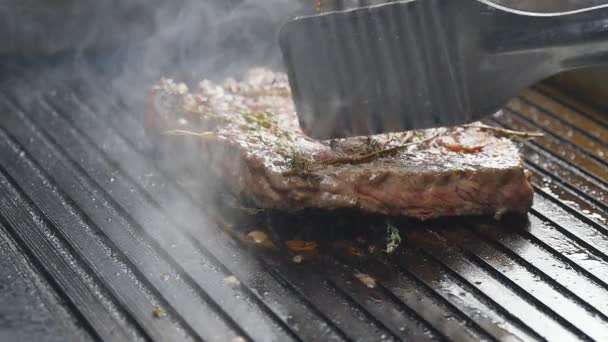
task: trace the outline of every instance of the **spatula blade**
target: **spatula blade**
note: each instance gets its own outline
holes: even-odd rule
[[[444,1],[416,1],[393,3],[297,18],[288,23],[282,28],[279,41],[286,65],[301,126],[308,135],[317,138],[329,138],[461,124],[473,119],[468,107],[460,66],[462,62],[456,48],[452,22]]]

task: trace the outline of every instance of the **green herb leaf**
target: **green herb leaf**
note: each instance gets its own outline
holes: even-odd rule
[[[387,223],[387,234],[386,241],[387,243],[385,253],[389,254],[393,253],[398,247],[401,244],[402,240],[399,231],[396,227],[389,223]]]

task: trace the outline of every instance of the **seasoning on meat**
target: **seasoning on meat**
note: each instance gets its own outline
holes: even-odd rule
[[[533,192],[515,144],[504,136],[511,133],[476,124],[463,127],[432,129],[321,141],[314,140],[302,133],[292,103],[286,75],[265,69],[253,69],[240,81],[228,79],[220,83],[204,80],[192,92],[183,84],[166,79],[161,80],[154,89],[151,102],[156,129],[200,142],[202,157],[207,161],[211,172],[224,180],[232,194],[258,207],[285,210],[354,208],[391,215],[402,215],[425,219],[442,216],[465,215],[494,215],[498,217],[508,212],[525,213],[531,208]]]

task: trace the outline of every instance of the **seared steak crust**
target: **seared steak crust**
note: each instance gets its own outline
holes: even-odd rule
[[[355,207],[366,211],[409,216],[424,219],[441,216],[490,214],[498,217],[508,212],[526,213],[532,205],[533,190],[515,145],[509,139],[497,136],[487,129],[472,127],[427,130],[325,141],[316,141],[304,135],[299,127],[285,74],[255,68],[240,82],[230,79],[220,83],[202,80],[197,90],[190,92],[186,85],[163,79],[154,88],[149,114],[159,128],[173,134],[195,135],[199,137],[205,158],[216,175],[223,178],[235,195],[251,199],[258,207],[291,210],[307,208],[333,209]]]

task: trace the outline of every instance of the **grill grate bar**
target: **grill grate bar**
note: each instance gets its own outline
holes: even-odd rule
[[[564,145],[552,139],[545,138],[534,141],[530,141],[529,144],[533,145],[553,156],[547,162],[554,160],[558,160],[569,165],[574,170],[578,170],[586,175],[591,179],[605,187],[608,183],[604,178],[604,173],[605,166],[601,165],[597,160],[592,159],[585,155],[579,153],[568,145]],[[536,131],[536,127],[520,119],[516,116],[510,116],[508,117],[497,117],[493,118],[502,126],[509,127],[516,130],[529,131]]]
[[[387,279],[376,281],[376,288],[392,302],[400,304],[414,316],[420,319],[427,326],[431,333],[442,339],[448,338],[462,340],[478,340],[483,336],[489,336],[484,331],[463,333],[454,328],[461,324],[475,324],[459,310],[450,304],[438,299],[435,291],[426,287],[414,277],[386,264],[375,263],[370,265],[370,260],[349,260],[343,256],[333,255],[330,262],[337,263],[347,268],[353,273],[373,274],[379,272],[392,275]],[[448,316],[445,311],[449,311],[449,317],[453,317],[457,322],[451,320],[442,321]],[[410,289],[410,291],[403,291],[403,289]],[[359,283],[358,279],[352,281]],[[413,296],[415,288],[416,297]]]
[[[562,234],[556,233],[538,232],[538,228],[533,232],[520,232],[523,238],[545,250],[562,263],[570,267],[604,288],[608,291],[608,273],[606,272],[608,268],[608,262],[600,257],[586,250],[573,240]],[[565,253],[564,244],[569,250],[567,251],[577,250],[577,252],[585,255],[583,262]],[[532,218],[531,220],[535,226],[541,226],[545,223],[536,218]],[[551,245],[548,239],[558,239],[561,241],[559,246]],[[550,228],[546,231],[552,231]]]
[[[538,128],[537,120],[543,120],[543,127],[542,129],[537,129],[546,134],[545,135],[544,139],[552,139],[557,142],[559,142],[563,145],[567,145],[577,150],[589,158],[594,160],[601,165],[605,165],[608,166],[608,158],[602,156],[602,150],[606,148],[598,145],[594,142],[587,139],[579,134],[574,134],[570,129],[562,127],[556,128],[552,127],[548,127],[550,119],[541,119],[538,114],[531,119],[529,112],[540,113],[540,111],[535,112],[529,109],[526,109],[526,114],[521,113],[523,108],[518,108],[517,103],[516,102],[512,102],[509,107],[509,113],[513,113],[520,119]],[[571,138],[567,140],[563,137],[572,134]],[[568,140],[568,144],[564,142]],[[547,122],[547,126],[544,125]]]
[[[536,192],[549,199],[557,203],[568,210],[572,214],[581,220],[601,231],[606,231],[602,224],[603,219],[605,216],[606,210],[603,209],[604,205],[597,206],[586,199],[586,196],[577,197],[577,191],[574,191],[566,184],[561,185],[550,188],[541,184],[537,181],[533,180],[532,184]],[[534,167],[528,167],[531,166],[527,162],[525,166],[534,171]],[[595,213],[595,216],[589,216],[590,213]],[[579,200],[576,202],[573,200]]]
[[[529,101],[545,109],[552,114],[558,117],[566,122],[576,126],[583,130],[604,141],[607,139],[608,129],[608,120],[603,119],[598,115],[603,115],[598,113],[592,114],[597,117],[590,117],[591,115],[575,108],[574,105],[569,105],[565,103],[568,100],[565,98],[561,101],[556,101],[550,97],[549,97],[538,87],[532,87],[528,91],[522,95]],[[606,122],[601,122],[603,120]]]
[[[593,107],[583,105],[580,101],[576,101],[570,96],[553,88],[551,88],[545,85],[540,84],[532,87],[533,91],[537,92],[547,100],[552,101],[570,110],[577,115],[583,117],[608,130],[608,120],[604,114],[599,112]]]
[[[527,284],[525,291],[543,303],[547,309],[563,317],[569,314],[571,309],[566,309],[559,314],[561,307],[553,302],[561,300],[563,305],[569,305],[570,301],[563,299],[569,299],[593,315],[600,315],[606,321],[606,317],[601,311],[572,292],[573,290],[585,297],[589,297],[595,288],[596,296],[606,296],[607,292],[596,284],[587,282],[583,285],[569,281],[573,279],[552,270],[553,277],[546,273],[547,268],[556,268],[556,266],[542,262],[536,262],[532,263],[526,260],[540,256],[532,252],[533,246],[528,246],[517,254],[513,250],[518,248],[517,244],[495,237],[490,238],[487,233],[481,233],[479,228],[476,235],[468,231],[443,232],[443,237],[452,234],[460,234],[465,241],[462,246],[466,251],[493,268],[498,272],[500,267],[508,267],[508,270],[501,271],[510,278],[515,279],[519,276],[519,280]],[[543,299],[538,297],[538,293],[544,294],[549,291],[541,289],[535,290],[530,281],[525,281],[521,271],[523,268],[533,277],[540,277],[542,282],[534,282],[535,285],[544,283],[552,290],[556,290],[559,295],[547,296]],[[493,264],[488,263],[488,251],[496,248],[501,251],[500,256]],[[508,266],[508,262],[518,265],[517,267]],[[507,238],[513,240],[518,235],[512,235]],[[574,289],[567,289],[568,284]],[[571,316],[568,321],[573,322]],[[532,288],[531,292],[527,288]],[[504,230],[508,231],[505,226]]]
[[[593,177],[588,175],[570,163],[566,163],[559,159],[552,160],[552,154],[533,142],[527,141],[523,141],[522,155],[527,165],[531,166],[535,173],[543,176],[543,179],[552,179],[553,183],[566,186],[571,190],[576,191],[578,195],[584,197],[589,201],[595,203],[601,207],[605,207],[608,200],[608,196],[604,194],[608,192],[608,188],[598,180]],[[489,123],[507,128],[513,129],[513,127],[508,125],[503,124],[495,120],[487,120]],[[551,163],[546,161],[551,160]]]
[[[459,331],[457,335],[452,336],[453,332],[449,332],[455,329],[449,326],[454,323],[458,326],[462,324],[471,325],[475,325],[474,321],[465,320],[461,323],[452,322],[452,320],[449,320],[450,324],[446,324],[447,322],[440,323],[438,328],[444,331],[441,333],[446,333],[450,336],[454,338],[469,340],[471,339],[471,336],[476,336],[473,340],[479,340],[480,337],[475,333],[471,331],[467,332],[464,336]],[[400,302],[403,300],[403,305],[410,306],[412,307],[408,309],[415,310],[420,309],[420,303],[413,302],[408,298],[403,299],[403,295],[396,293],[391,293],[388,287],[384,287],[391,295],[388,297],[400,298],[395,300]],[[313,270],[311,272],[316,275],[324,272],[327,273],[328,269],[332,269],[332,267],[325,263],[323,266]],[[432,295],[428,295],[427,300],[431,303],[438,300],[434,291],[431,290]],[[460,313],[457,314],[458,310],[455,312],[452,310],[446,308],[451,307],[448,302],[448,306],[441,310],[451,310],[451,316],[459,316]],[[425,324],[432,324],[429,322],[437,322],[439,318],[429,319],[427,315],[428,322]],[[398,271],[392,271],[391,274],[399,275],[401,278],[401,273]],[[408,285],[399,285],[403,288],[411,288],[412,284]],[[429,304],[423,305],[424,311],[428,311],[429,307],[428,308]],[[353,274],[357,268],[353,266],[349,268]],[[441,313],[439,319],[445,319],[446,315]],[[369,313],[374,311],[367,309],[370,306],[365,306]],[[478,332],[482,334],[481,336],[487,335],[486,333]],[[330,258],[335,262],[340,258],[336,259]],[[421,313],[424,315],[429,313]],[[333,271],[329,270],[330,274]],[[337,270],[335,273],[339,273]],[[309,278],[312,275],[308,275]],[[446,332],[445,329],[449,329]],[[390,326],[390,323],[387,324]],[[372,269],[378,270],[374,268]],[[353,298],[353,300],[357,300]]]
[[[534,188],[536,192],[544,197],[557,204],[566,211],[570,214],[575,217],[579,220],[596,229],[600,233],[605,235],[608,228],[603,225],[602,219],[598,218],[591,218],[585,213],[581,210],[587,210],[580,207],[584,207],[584,202],[580,201],[571,203],[564,203],[564,199],[550,192],[546,191],[542,188],[534,184]],[[561,196],[568,198],[568,196],[563,195],[567,193],[562,193]]]
[[[559,261],[553,260],[555,266],[542,261],[541,259],[534,259],[542,256],[537,250],[532,250],[533,246],[527,245],[525,252],[516,253],[518,242],[526,242],[510,237],[511,241],[497,240],[488,237],[487,234],[480,234],[481,238],[477,236],[469,242],[471,243],[499,250],[509,262],[513,262],[534,277],[538,277],[561,296],[570,300],[592,315],[596,315],[603,320],[607,329],[608,327],[607,305],[608,301],[597,303],[593,303],[598,297],[602,298],[607,296],[606,291],[597,285],[582,278],[577,274],[572,274],[568,269],[556,270],[563,265],[558,265]],[[571,281],[573,275],[577,278],[578,284]],[[505,266],[497,262],[496,265]]]
[[[469,318],[461,312],[458,308],[454,306],[444,297],[439,294],[438,290],[434,290],[429,286],[422,283],[416,285],[417,281],[415,277],[406,284],[399,284],[396,288],[410,288],[413,286],[425,288],[424,292],[428,292],[428,298],[424,298],[431,303],[439,301],[440,310],[446,310],[450,311],[450,317],[460,317],[463,322],[454,322],[449,319],[450,325],[442,321],[447,315],[439,313],[439,317],[429,318],[427,313],[421,311],[420,315],[425,315],[428,322],[427,324],[437,324],[436,329],[440,329],[442,334],[447,334],[446,336],[460,340],[464,339],[467,340],[478,340],[484,336],[486,340],[490,335],[478,326],[475,321]],[[331,264],[336,262],[349,269],[352,274],[356,273],[357,269],[361,268],[372,274],[376,271],[378,271],[378,267],[367,267],[359,263],[355,263],[356,265],[349,266],[353,260],[345,261],[344,256],[334,255],[324,265],[316,270],[317,273],[329,270],[330,273],[341,273]],[[389,297],[393,297],[411,310],[420,310],[420,303],[413,302],[411,298],[405,297],[399,293],[391,293],[396,289],[390,290],[388,285],[379,282],[378,285],[390,294]],[[451,324],[462,325],[466,325],[478,330],[468,332],[464,335],[459,332],[455,336]],[[399,275],[400,279],[403,279],[401,271],[393,268],[392,270],[384,273],[395,275]],[[428,311],[431,304],[421,304],[426,308],[422,311]],[[507,327],[510,324],[506,323]]]
[[[30,163],[29,167],[21,167],[22,173],[18,172],[10,166],[5,167],[13,178],[32,199],[45,216],[61,233],[69,243],[96,273],[100,280],[107,285],[112,295],[124,305],[139,324],[153,335],[162,336],[178,340],[184,340],[184,337],[171,332],[185,329],[181,326],[177,327],[171,326],[167,320],[157,322],[151,314],[153,305],[157,304],[163,307],[168,306],[161,300],[157,299],[155,291],[140,286],[124,276],[132,273],[139,274],[140,270],[124,256],[113,242],[103,238],[96,241],[95,227],[78,213],[78,209],[74,207],[61,195],[53,191],[54,185],[36,166]],[[40,191],[41,186],[50,184],[50,192]],[[111,256],[106,255],[108,249],[120,251]],[[66,215],[61,212],[63,206],[73,215]],[[87,249],[78,249],[78,243],[85,245]],[[175,320],[181,323],[181,316],[176,315]],[[11,145],[15,152],[20,150],[16,146]],[[22,172],[31,169],[37,173]],[[142,265],[138,265],[144,270]],[[103,272],[98,271],[102,268]]]
[[[514,260],[505,255],[500,254],[498,258],[488,261],[488,256],[494,251],[487,245],[481,244],[465,243],[464,246],[469,254],[477,258],[476,262],[487,270],[491,269],[496,274],[501,274],[504,280],[510,282],[513,287],[517,287],[520,294],[524,293],[528,296],[551,312],[557,316],[562,323],[572,327],[573,331],[583,335],[587,335],[593,338],[601,340],[605,339],[608,334],[608,322],[597,320],[594,311],[587,308],[583,307],[569,296],[556,287],[553,280],[542,279],[541,275],[536,274]],[[527,284],[524,289],[513,280]],[[589,324],[592,320],[594,324]]]
[[[358,302],[361,306],[366,307],[367,311],[374,315],[387,324],[396,336],[402,339],[414,338],[418,340],[434,340],[440,337],[445,338],[442,334],[420,316],[409,306],[391,293],[382,283],[377,281],[375,287],[370,290],[357,278],[354,275],[358,273],[368,274],[359,270],[350,262],[348,262],[335,257],[328,258],[323,266],[334,265],[328,273],[343,273],[345,269],[350,273],[350,277],[343,275],[338,279],[332,281],[339,283],[341,288],[348,288],[351,294],[351,299]],[[340,271],[335,268],[344,268]],[[339,277],[331,277],[334,279]]]
[[[545,190],[546,184],[538,184],[538,182],[534,180],[532,181],[537,185],[537,189],[547,197],[551,198],[558,202],[563,206],[568,206],[571,210],[575,211],[577,215],[582,216],[582,220],[591,220],[587,216],[580,212],[581,209],[572,206],[571,203],[576,203],[575,205],[579,207],[581,206],[579,196],[572,195],[572,191],[579,192],[579,190],[564,191],[568,190],[559,184],[567,184],[567,188],[572,189],[585,189],[585,185],[588,190],[587,194],[600,194],[600,198],[603,198],[604,190],[604,181],[601,185],[585,184],[572,184],[570,179],[557,179],[560,181],[550,184],[554,187],[549,190]],[[526,164],[530,164],[532,170],[536,168],[541,170],[541,174],[547,173],[548,174],[552,174],[552,172],[548,170],[546,166],[538,164],[534,161],[530,161],[525,157]],[[512,126],[499,122],[499,125],[511,129],[517,129],[522,128]],[[553,194],[554,191],[558,192],[560,196],[564,196],[564,199],[557,198],[556,194]],[[528,142],[524,144],[535,144],[532,142]],[[564,200],[568,200],[572,202],[565,203]],[[598,202],[598,199],[594,199],[593,202]],[[563,175],[560,171],[555,173]],[[604,206],[603,201],[600,207]],[[571,200],[575,198],[575,202]],[[600,224],[602,223],[598,222],[596,223]]]
[[[56,179],[63,188],[71,192],[72,197],[78,200],[81,208],[89,211],[94,208],[97,209],[96,216],[92,218],[102,225],[109,225],[105,232],[111,235],[113,230],[116,234],[123,231],[120,229],[111,228],[110,221],[122,224],[122,227],[128,228],[129,224],[115,211],[110,210],[106,217],[98,217],[105,212],[98,206],[107,207],[102,196],[100,197],[96,190],[71,186],[67,186],[66,181],[72,181],[79,178],[83,184],[87,184],[87,180],[77,174],[72,176],[73,173],[67,169],[62,165],[69,165],[57,151],[53,152],[41,153],[46,151],[40,147],[49,145],[48,137],[44,143],[31,138],[37,135],[33,130],[31,133],[14,125],[10,129],[15,132],[20,132],[21,142],[30,145],[30,151],[36,151],[41,164],[45,166],[50,174],[56,175]],[[163,274],[179,274],[179,272],[172,271],[164,266],[161,259],[156,256],[146,256],[146,252],[142,251],[141,247],[133,247],[130,251],[135,254],[130,256],[137,259],[131,264],[132,268],[136,266],[147,272],[151,272],[160,279]],[[215,322],[219,330],[224,327],[226,333],[218,337],[229,338],[236,335],[228,328],[212,313],[205,313],[199,310],[198,315],[204,315],[211,322]],[[182,293],[186,294],[191,292],[188,288],[184,288],[179,285],[175,288],[166,287],[161,281],[159,290],[166,293]],[[140,315],[152,321],[151,325],[157,329],[162,329],[163,325],[156,322],[151,313],[154,305],[150,304],[145,310],[145,314],[140,313]],[[130,243],[132,240],[125,236],[114,236],[115,240],[119,243]],[[178,307],[187,308],[186,301],[178,299],[176,303],[173,307]],[[181,312],[177,319],[180,317],[191,317],[193,313],[187,310]],[[90,194],[96,194],[97,202],[94,197],[91,203],[87,204],[87,198],[83,199],[83,195],[89,198]],[[139,241],[132,241],[140,246],[144,246],[148,243],[141,240]],[[117,276],[113,279],[107,281],[111,283],[116,283],[121,277]],[[128,272],[122,270],[118,273],[124,277],[128,277]],[[20,117],[16,122],[22,121],[27,122],[28,120],[24,117]],[[146,259],[148,262],[156,260],[153,264],[145,265]],[[189,303],[196,302],[193,297],[189,297]],[[131,231],[131,236],[138,236],[137,232]],[[116,180],[120,180],[120,175],[114,175]],[[123,290],[119,283],[113,285]],[[167,298],[176,297],[175,294],[164,297]],[[205,308],[207,305],[200,303],[201,307]],[[172,306],[166,305],[164,309],[166,310]],[[56,163],[57,160],[62,161],[62,163]],[[169,331],[175,330],[173,329],[166,329]]]
[[[369,294],[362,290],[365,286],[362,285],[360,280],[356,279],[354,275],[358,272],[355,267],[349,263],[345,263],[334,255],[323,258],[322,262],[310,261],[315,273],[320,273],[324,274],[326,279],[342,292],[342,294],[349,297],[352,302],[357,304],[363,311],[368,313],[371,319],[378,318],[377,323],[382,325],[390,331],[396,338],[405,339],[415,337],[419,339],[428,339],[438,333],[429,329],[428,323],[423,320],[407,305],[390,294],[387,296],[386,291],[376,292],[375,296],[380,296],[385,299],[381,304],[377,304],[377,298],[370,300]],[[287,247],[281,248],[286,255],[295,256]],[[374,294],[370,296],[374,298]]]
[[[27,246],[19,243],[19,236],[14,236],[4,224],[0,223],[0,253],[4,259],[1,266],[3,278],[11,280],[11,285],[2,287],[2,309],[4,310],[3,337],[9,341],[18,337],[22,339],[40,341],[45,339],[55,341],[65,340],[76,341],[94,341],[93,337],[99,338],[92,326],[87,323],[85,318],[78,309],[62,291],[60,287],[50,274],[44,270],[44,266],[29,253]],[[33,317],[27,310],[30,305],[37,308],[37,314]],[[6,328],[12,325],[18,328],[19,332],[13,334]],[[27,293],[28,297],[25,301],[22,296]],[[6,222],[1,216],[0,222]]]
[[[535,208],[538,208],[539,203],[543,203],[544,211],[553,213],[557,210],[557,206],[551,206],[551,209],[547,209],[547,200],[552,202],[566,211],[597,230],[603,234],[606,234],[606,230],[602,223],[590,218],[578,208],[576,208],[564,202],[564,198],[558,198],[551,192],[557,191],[564,195],[563,189],[565,187],[572,191],[582,187],[573,185],[562,179],[556,185],[557,189],[550,192],[546,191],[543,186],[533,179],[535,190],[539,195],[535,196]],[[525,159],[528,168],[538,172],[539,170],[538,166],[527,157]],[[581,197],[586,199],[591,196],[579,196],[583,194],[579,191],[575,191],[576,195],[570,197],[577,200],[577,205],[581,206],[580,199]],[[600,206],[599,212],[606,212],[604,203],[590,198],[593,203]],[[543,169],[539,174],[546,174],[550,175],[556,173],[561,174],[554,170],[548,171]],[[553,222],[560,229],[565,230],[564,226]],[[575,227],[571,221],[565,227]],[[532,146],[532,142],[526,142],[525,146]],[[602,188],[593,192],[603,192]],[[537,214],[543,215],[537,211]],[[552,221],[543,216],[547,220]],[[512,128],[504,125],[507,128]],[[601,255],[606,255],[604,254],[600,252]],[[568,198],[567,194],[565,197]]]
[[[481,258],[474,253],[465,250],[465,255],[476,265],[495,278],[499,279],[500,282],[504,284],[513,291],[536,307],[538,307],[562,326],[569,330],[571,334],[573,334],[580,339],[590,340],[591,339],[588,335],[566,319],[548,307],[541,301],[520,287],[511,279],[500,272],[490,265],[489,265]],[[577,339],[569,334],[568,339]],[[566,337],[560,336],[555,338],[560,339]],[[554,338],[549,338],[547,339],[551,340]]]
[[[592,146],[598,145],[608,147],[608,130],[605,130],[593,122],[585,121],[578,117],[576,121],[572,119],[573,115],[569,113],[567,116],[558,114],[559,108],[555,108],[557,103],[553,102],[549,103],[543,102],[531,92],[521,95],[518,99],[513,101],[521,111],[528,108],[535,114],[532,118],[536,119],[549,118],[559,123],[560,127],[569,128],[573,131],[566,134],[579,134],[583,136],[584,140],[577,140],[582,144],[588,144]],[[554,108],[547,108],[549,106]],[[548,122],[543,120],[544,123]]]
[[[567,217],[572,225],[565,225],[563,221],[558,223],[555,218],[551,219],[541,212],[534,210],[534,214],[545,222],[549,222],[551,226],[590,250],[595,251],[596,254],[603,259],[608,259],[608,255],[606,252],[606,238],[602,235],[598,235],[596,231],[584,228],[580,229],[581,225],[576,223],[571,217]],[[551,211],[548,213],[556,213],[560,209],[552,208],[556,211]],[[554,218],[557,215],[553,215]]]
[[[494,336],[497,330],[496,327],[485,326],[490,328],[489,331],[484,329],[480,324],[471,318],[469,313],[462,311],[456,304],[442,296],[442,294],[435,289],[432,285],[428,284],[414,273],[410,271],[401,264],[399,264],[398,272],[402,272],[411,278],[423,289],[422,291],[429,293],[431,297],[434,297],[434,301],[438,302],[448,310],[454,313],[454,316],[462,318],[463,322],[469,329],[467,332],[467,336],[450,336],[450,338],[455,340],[488,341],[497,341],[498,339]]]
[[[513,242],[509,242],[505,243],[504,239],[499,238],[497,242],[487,236],[489,234],[482,234],[483,238],[488,241],[492,241],[494,244],[498,243],[501,248],[510,250],[506,254],[509,258],[523,262],[528,265],[529,268],[533,268],[535,273],[541,272],[542,273],[546,273],[535,265],[531,264],[525,260],[548,260],[536,254],[528,256],[526,255],[530,254],[530,250],[533,246],[523,249],[519,253],[515,253],[513,248],[507,246],[513,246]],[[579,291],[579,295],[587,296],[588,292],[593,288],[593,284],[584,284],[584,286],[577,284],[572,284],[578,286],[575,290]],[[569,280],[567,277],[565,278],[559,273],[554,273],[552,277],[550,277],[545,274],[545,278],[550,282],[554,282],[558,279],[562,279],[562,283],[568,284]],[[508,240],[514,239],[517,235],[509,235]],[[498,233],[500,237],[502,231],[509,231],[505,227]],[[590,297],[586,304],[592,304],[592,299]],[[601,289],[602,295],[607,295],[604,292],[605,289]],[[544,261],[544,268],[547,268],[548,264]],[[562,285],[558,285],[562,287],[562,293],[565,289],[568,292]],[[554,264],[549,268],[555,268]],[[576,277],[572,277],[572,279],[576,279]],[[477,231],[480,232],[479,228]]]
[[[313,264],[315,272],[320,272],[324,274],[324,278],[344,297],[348,297],[348,300],[354,304],[367,318],[388,331],[385,337],[386,339],[390,335],[392,339],[399,340],[406,339],[411,336],[410,333],[416,333],[421,338],[425,337],[429,339],[430,332],[419,328],[420,323],[414,320],[412,316],[407,316],[403,314],[395,314],[389,310],[395,310],[400,307],[389,301],[381,304],[383,305],[375,305],[374,301],[366,300],[370,295],[369,291],[362,291],[363,285],[353,276],[354,272],[349,275],[345,274],[345,269],[338,268],[335,262],[328,261],[322,264]],[[400,329],[406,326],[410,329]]]
[[[284,279],[304,297],[308,298],[309,301],[323,313],[325,317],[329,317],[333,325],[337,327],[352,340],[365,339],[376,340],[387,335],[388,331],[384,329],[376,322],[368,320],[370,313],[357,308],[357,304],[353,302],[345,295],[336,291],[335,287],[331,286],[329,282],[320,276],[318,270],[313,268],[308,265],[303,265],[296,270],[288,268],[285,262],[263,254],[263,259],[276,274],[280,274]]]
[[[437,262],[443,264],[453,272],[458,274],[479,291],[489,296],[508,313],[516,317],[527,317],[526,324],[541,335],[550,340],[568,337],[572,338],[580,334],[580,331],[540,301],[521,288],[510,279],[483,262],[480,263],[476,255],[456,246],[430,244],[427,239],[418,237],[409,244],[423,250],[425,254],[432,258]]]
[[[559,194],[559,197],[563,200],[567,200],[567,198],[577,198],[580,202],[584,202],[584,207],[592,209],[591,211],[605,216],[608,211],[608,205],[599,199],[588,193],[589,188],[582,188],[573,184],[545,171],[538,165],[526,158],[524,159],[526,168],[536,176],[542,177],[543,181],[542,183],[537,180],[533,180],[533,185],[537,188],[541,189],[546,193]],[[550,180],[550,182],[545,181]]]
[[[345,298],[356,309],[361,316],[365,316],[367,320],[371,321],[385,332],[380,335],[381,340],[394,341],[399,341],[406,337],[398,330],[400,329],[394,327],[391,319],[386,317],[383,320],[381,316],[373,313],[375,312],[370,310],[370,306],[361,301],[355,296],[355,292],[349,291],[346,281],[334,276],[328,276],[326,273],[325,280],[331,287],[341,298]]]
[[[241,249],[248,249],[247,245],[232,245],[228,249],[218,250],[209,245],[203,246],[196,237],[193,237],[201,249],[205,249],[224,260],[234,258],[233,264],[239,262],[239,267],[230,268],[232,272],[242,280],[244,285],[257,295],[280,319],[290,326],[297,326],[299,332],[305,333],[309,336],[313,336],[320,331],[324,332],[324,340],[347,340],[345,333],[332,323],[328,317],[318,310],[316,306],[284,277],[272,269],[268,262],[261,258],[257,258],[250,254],[243,253]],[[258,279],[254,284],[246,279]],[[284,308],[289,305],[289,312]]]
[[[562,132],[555,131],[555,130],[539,124],[529,118],[527,114],[523,114],[517,107],[510,104],[508,108],[508,113],[513,114],[519,119],[525,122],[534,127],[538,130],[544,133],[546,137],[549,137],[560,143],[562,145],[568,146],[580,153],[593,160],[604,167],[608,167],[608,163],[604,157],[600,157],[593,152],[589,150],[588,146],[581,145],[570,140],[565,139]]]
[[[388,292],[413,310],[437,331],[450,340],[467,341],[479,341],[481,338],[488,339],[492,336],[474,324],[474,329],[469,331],[462,331],[456,327],[470,324],[471,320],[460,310],[451,303],[442,298],[438,297],[435,290],[427,286],[408,271],[400,268],[399,266],[393,267],[377,262],[371,263],[364,263],[360,265],[361,270],[372,275],[380,269],[384,269],[384,273],[389,272],[394,275],[394,279],[388,279],[380,283]],[[408,291],[403,289],[415,289],[415,291]]]
[[[591,183],[573,174],[568,170],[562,167],[555,167],[555,165],[540,164],[536,162],[538,155],[528,154],[524,147],[524,160],[526,167],[537,177],[533,179],[533,184],[540,189],[551,196],[565,197],[562,200],[568,200],[568,198],[578,198],[577,202],[585,202],[582,206],[592,208],[596,211],[607,213],[608,209],[608,190],[602,186]]]
[[[513,335],[523,340],[539,339],[538,334],[516,317],[475,287],[459,274],[455,273],[446,265],[440,262],[431,256],[432,262],[425,258],[410,251],[417,249],[414,244],[408,243],[407,250],[400,255],[399,266],[429,289],[436,293],[452,306],[458,306],[461,313],[465,315],[494,339],[500,340],[507,336]],[[443,273],[447,271],[444,281],[450,280],[450,286],[446,289],[436,285],[436,279],[428,276],[430,270]],[[503,325],[497,327],[491,323],[495,321],[504,321]],[[463,294],[468,298],[460,298]]]
[[[65,296],[84,318],[85,316],[95,336],[102,339],[117,338],[140,340],[143,333],[141,329],[124,317],[129,315],[123,312],[115,304],[105,288],[87,281],[88,274],[90,274],[71,252],[66,242],[54,233],[40,214],[13,185],[14,182],[2,168],[0,172],[0,201],[1,205],[0,210],[3,225],[10,229],[13,236],[35,257],[65,295]],[[28,212],[22,214],[23,209]]]
[[[534,113],[534,118],[539,110],[543,116],[548,116],[559,122],[561,126],[569,127],[584,135],[600,144],[607,145],[606,141],[608,132],[608,127],[605,123],[606,119],[601,117],[603,114],[597,112],[589,106],[587,113],[576,108],[574,103],[568,106],[567,102],[569,96],[565,95],[558,101],[546,93],[560,91],[556,89],[547,89],[547,92],[543,91],[543,85],[538,85],[532,87],[520,95],[519,99],[525,107],[529,109]],[[579,102],[575,105],[584,105]]]

